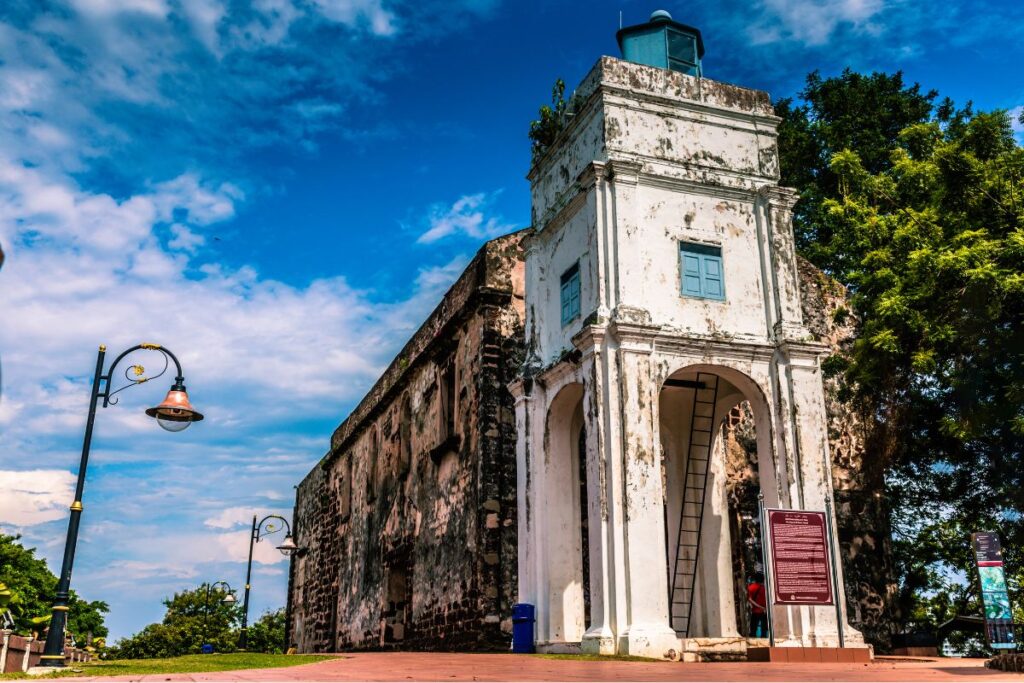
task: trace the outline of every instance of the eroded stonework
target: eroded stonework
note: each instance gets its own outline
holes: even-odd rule
[[[294,520],[298,544],[310,550],[293,561],[289,597],[289,638],[302,652],[371,648],[508,648],[512,603],[535,604],[537,649],[678,659],[743,657],[747,644],[746,580],[755,570],[757,494],[771,507],[820,510],[834,497],[843,565],[838,578],[849,599],[842,625],[831,605],[778,608],[775,619],[777,641],[794,646],[836,646],[841,626],[848,647],[884,629],[887,557],[878,492],[882,474],[867,459],[860,423],[822,367],[822,359],[845,348],[853,331],[842,290],[795,254],[791,221],[796,192],[778,186],[776,125],[767,94],[605,57],[600,59],[577,90],[579,106],[566,128],[530,172],[533,228],[488,242],[374,387],[332,437],[331,450],[298,487]],[[717,273],[718,294],[687,291],[687,254]]]
[[[302,652],[319,652],[355,648],[493,647],[508,641],[510,607],[516,593],[515,437],[511,403],[506,386],[522,361],[522,260],[518,233],[488,243],[363,401],[334,433],[331,450],[298,487],[294,517],[297,542],[310,550],[292,563],[289,597],[289,639]]]

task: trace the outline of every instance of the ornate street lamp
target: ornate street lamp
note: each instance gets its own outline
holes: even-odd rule
[[[159,425],[169,431],[179,431],[203,419],[203,415],[193,408],[186,392],[181,365],[176,356],[169,350],[157,344],[143,343],[132,347],[122,353],[114,360],[106,374],[102,371],[107,347],[101,345],[98,352],[74,501],[70,508],[70,517],[60,577],[52,610],[52,614],[41,664],[45,666],[64,667],[64,642],[70,592],[70,581],[83,505],[82,500],[93,428],[98,401],[103,398],[103,407],[119,402],[115,395],[127,388],[145,383],[164,375],[173,361],[176,371],[175,381],[162,404],[146,410],[146,414],[156,418]],[[140,349],[159,353],[165,364],[158,374],[147,376],[144,367],[136,364],[128,366],[123,373],[129,383],[112,391],[112,380],[118,364],[128,355]]]
[[[220,600],[221,603],[230,607],[237,603],[237,599],[235,592],[227,582],[223,581],[218,581],[211,584],[206,584],[206,588],[204,606],[203,637],[204,642],[209,640],[208,631],[208,624],[210,613],[210,600],[211,594],[215,588],[222,587],[225,594]]]
[[[268,515],[258,522],[254,514],[251,534],[243,606],[243,620],[239,638],[239,649],[245,651],[247,644],[247,626],[251,576],[254,545],[267,535],[285,529],[286,533],[283,543],[275,548],[288,558],[297,554],[301,555],[304,549],[299,547],[294,541],[289,523],[286,519],[278,515]]]

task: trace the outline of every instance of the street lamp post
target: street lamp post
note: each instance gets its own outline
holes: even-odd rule
[[[252,565],[254,546],[266,535],[277,532],[283,528],[286,530],[286,535],[281,545],[275,548],[288,558],[301,549],[294,542],[289,522],[279,515],[268,515],[258,522],[255,514],[252,524],[243,604],[243,620],[239,638],[239,649],[244,651],[247,646],[247,627]]]
[[[180,362],[173,353],[157,344],[143,343],[132,347],[122,353],[114,360],[106,374],[103,370],[106,349],[104,345],[99,346],[74,500],[70,508],[70,516],[61,572],[54,601],[50,623],[41,664],[54,667],[64,667],[64,643],[70,596],[70,581],[77,542],[81,514],[83,510],[82,499],[92,435],[98,400],[103,398],[103,407],[119,402],[115,395],[124,389],[144,383],[164,375],[173,361],[176,371],[175,381],[162,403],[145,411],[147,415],[155,418],[160,426],[169,431],[178,432],[203,419],[203,415],[190,406]],[[148,377],[142,365],[131,365],[123,372],[129,383],[112,391],[113,373],[119,362],[137,349],[161,353],[165,367],[158,373]]]
[[[210,612],[210,599],[213,589],[219,586],[223,587],[225,595],[221,600],[221,603],[229,606],[234,604],[238,601],[234,594],[234,590],[226,581],[218,581],[211,584],[206,584],[204,607],[203,634],[204,645],[209,640],[208,627]]]

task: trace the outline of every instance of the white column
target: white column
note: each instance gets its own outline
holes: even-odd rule
[[[28,670],[29,666],[29,662],[31,653],[31,645],[34,639],[31,635],[25,638],[25,649],[23,657],[22,666],[21,670],[24,672]]]
[[[824,392],[818,356],[821,350],[816,345],[788,344],[790,392],[796,414],[800,416],[796,430],[796,442],[801,454],[798,481],[801,486],[801,496],[805,510],[824,511],[826,495],[833,500],[831,524],[834,531],[837,527],[834,512],[834,505]],[[804,634],[805,644],[821,647],[838,647],[838,630],[835,606],[804,607],[806,627]],[[844,625],[843,630],[846,645],[864,646],[863,635],[850,626],[846,618],[844,582],[839,544],[834,538],[832,552],[836,561],[837,582],[835,598],[841,601]]]
[[[0,630],[0,634],[2,634],[2,646],[0,646],[0,674],[4,673],[6,669],[6,664],[9,647],[9,642],[12,631],[8,629]]]
[[[679,640],[669,623],[668,592],[661,464],[656,448],[655,404],[661,387],[653,387],[650,363],[651,341],[623,342],[620,337],[618,364],[621,374],[616,385],[620,397],[622,434],[618,453],[610,452],[608,458],[617,460],[623,466],[624,516],[622,522],[625,532],[623,552],[626,566],[625,587],[627,598],[627,629],[619,633],[620,651],[628,654],[656,658],[666,657],[672,649],[678,654]]]
[[[515,382],[510,388],[515,401],[516,428],[518,436],[516,446],[517,468],[517,508],[518,542],[517,564],[518,580],[518,599],[520,603],[537,604],[537,578],[535,568],[536,557],[535,540],[533,536],[535,525],[535,504],[531,438],[533,395],[532,380]]]
[[[591,602],[589,627],[583,637],[581,648],[586,653],[611,655],[616,653],[614,618],[614,569],[615,555],[611,544],[613,540],[610,510],[612,506],[609,484],[612,478],[608,470],[607,446],[609,438],[606,425],[608,409],[605,402],[605,355],[602,350],[604,338],[603,330],[591,329],[576,346],[583,352],[581,373],[584,379],[584,417],[586,433],[586,453],[580,455],[586,458],[587,467],[589,568]]]

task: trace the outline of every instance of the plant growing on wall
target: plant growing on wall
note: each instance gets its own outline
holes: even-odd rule
[[[529,132],[531,143],[532,161],[535,162],[543,156],[554,142],[564,127],[568,110],[568,102],[564,99],[565,83],[560,77],[555,82],[552,88],[551,104],[542,105],[538,111],[539,118],[531,122]]]

